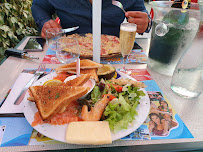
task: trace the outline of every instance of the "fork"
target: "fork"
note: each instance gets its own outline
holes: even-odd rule
[[[125,11],[121,2],[113,0],[112,3],[114,5],[122,9],[125,14],[127,12]]]
[[[44,75],[44,73],[46,69],[44,64],[42,63],[41,63],[38,68],[34,75],[31,79],[25,86],[22,90],[19,95],[16,99],[14,103],[15,105],[19,105],[22,101],[25,95],[27,90],[43,73]]]

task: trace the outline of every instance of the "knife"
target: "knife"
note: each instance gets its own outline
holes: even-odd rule
[[[38,76],[33,76],[33,77],[26,85],[20,93],[16,100],[15,99],[14,105],[19,105],[22,101],[26,93],[28,88],[37,80],[40,75],[36,75]]]
[[[63,29],[65,33],[73,31],[79,28],[79,26],[74,27],[65,29]]]
[[[31,79],[21,91],[19,95],[16,100],[15,99],[14,105],[19,105],[22,101],[26,93],[28,88],[43,74],[44,74],[45,70],[45,65],[44,64],[40,64],[40,66],[39,66],[37,71],[36,71],[34,75]]]

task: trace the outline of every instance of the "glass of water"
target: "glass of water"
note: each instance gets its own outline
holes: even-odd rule
[[[65,36],[65,31],[63,29],[59,28],[49,28],[51,29],[47,29],[46,32],[46,43],[48,47],[49,48],[54,51],[56,51],[56,40],[64,36]]]
[[[56,56],[61,63],[67,64],[73,62],[77,62],[75,61],[79,58],[80,54],[80,51],[78,41],[77,39],[68,37],[63,37],[58,39],[57,40],[56,44],[57,46],[56,52]]]
[[[195,98],[199,97],[202,93],[203,89],[203,42],[202,44],[203,38],[203,4],[200,0],[199,5],[201,13],[201,15],[199,29],[192,44],[186,52],[181,58],[178,63],[173,74],[172,80],[171,83],[171,89],[177,94],[185,98]]]

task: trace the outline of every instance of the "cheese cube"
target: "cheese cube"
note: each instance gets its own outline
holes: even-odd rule
[[[76,144],[80,144],[97,145],[106,144],[110,144],[112,143],[111,134],[108,122],[106,121],[81,121],[77,122],[73,122],[69,123],[69,124],[66,131],[66,139],[67,143]]]

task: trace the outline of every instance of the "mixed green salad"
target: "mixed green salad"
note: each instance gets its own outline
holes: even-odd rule
[[[94,88],[90,95],[89,96],[89,100],[92,105],[90,106],[92,106],[101,99],[104,95],[108,94],[109,96],[110,101],[106,107],[103,113],[101,120],[110,122],[109,123],[110,129],[115,133],[123,129],[127,129],[128,125],[133,122],[133,121],[138,113],[137,114],[136,108],[140,103],[139,101],[142,96],[145,96],[145,93],[137,87],[135,87],[131,84],[127,84],[123,86],[116,84],[109,80],[104,80],[102,79]]]

